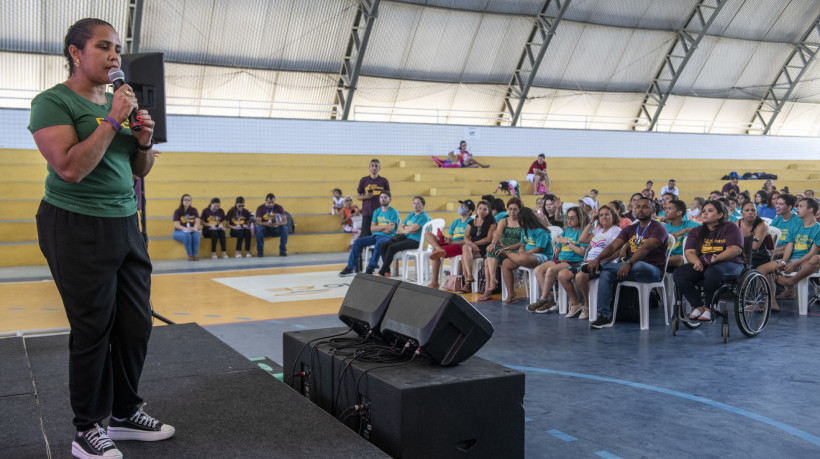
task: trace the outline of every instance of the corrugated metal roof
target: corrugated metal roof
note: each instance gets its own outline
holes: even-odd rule
[[[395,0],[405,3],[451,9],[483,12],[498,13],[510,15],[536,15],[540,10],[544,0]]]

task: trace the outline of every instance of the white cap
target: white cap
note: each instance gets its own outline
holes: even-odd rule
[[[587,196],[578,200],[579,203],[588,205],[590,207],[594,209],[598,208],[595,204],[595,202],[592,198]]]

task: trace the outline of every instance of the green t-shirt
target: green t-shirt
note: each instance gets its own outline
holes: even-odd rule
[[[788,238],[791,232],[803,227],[803,220],[793,215],[792,215],[788,221],[784,221],[782,216],[778,215],[771,222],[770,226],[780,229],[781,235],[777,245],[785,245]]]
[[[137,212],[137,199],[135,194],[130,163],[131,156],[136,152],[136,142],[126,121],[121,130],[117,133],[97,166],[84,178],[78,183],[73,184],[63,180],[51,166],[47,165],[48,175],[45,182],[45,201],[62,209],[86,215],[101,217],[124,217],[132,215]],[[61,83],[42,92],[33,99],[28,130],[33,133],[42,128],[59,125],[69,125],[74,127],[79,141],[83,141],[93,133],[109,114],[111,107],[112,94],[106,94],[108,102],[104,106],[96,104],[81,96]]]
[[[806,255],[810,250],[812,245],[820,245],[820,223],[816,223],[809,228],[805,228],[802,223],[798,228],[793,228],[788,237],[786,243],[794,243],[791,259],[799,259]]]

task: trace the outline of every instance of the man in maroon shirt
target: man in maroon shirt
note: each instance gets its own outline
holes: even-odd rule
[[[263,257],[264,247],[264,237],[280,237],[280,243],[279,250],[280,256],[287,256],[287,249],[288,231],[286,214],[282,206],[275,203],[275,194],[269,193],[266,197],[265,202],[257,208],[256,214],[255,231],[257,242],[257,252],[259,257]]]
[[[357,199],[362,200],[361,214],[362,212],[362,220],[361,233],[359,237],[365,237],[371,235],[370,227],[374,211],[380,207],[379,196],[382,191],[390,191],[389,180],[379,175],[380,167],[380,161],[377,159],[371,159],[369,166],[370,175],[361,178],[357,190]]]
[[[538,156],[536,161],[532,163],[527,173],[526,179],[533,183],[533,194],[542,194],[538,192],[539,183],[543,182],[546,189],[545,194],[550,192],[550,180],[546,170],[547,168],[545,156],[542,152]]]

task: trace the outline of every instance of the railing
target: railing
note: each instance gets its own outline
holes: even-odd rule
[[[339,112],[339,105],[333,104],[204,98],[168,97],[166,101],[166,113],[172,115],[311,119],[333,119]],[[360,121],[425,123],[432,124],[456,124],[494,126],[510,126],[509,114],[499,111],[459,110],[404,107],[390,107],[363,105],[354,105],[350,119]],[[523,112],[518,122],[521,127],[595,130],[624,130],[647,131],[648,122],[632,117],[533,113]],[[660,132],[680,132],[710,134],[760,134],[761,130],[746,122],[713,121],[678,119],[659,119],[655,129]],[[40,92],[36,90],[0,89],[0,108],[15,108],[28,109],[32,98]],[[820,126],[816,123],[809,127],[801,128],[784,128],[782,124],[771,129],[774,135],[812,137],[820,137]]]

